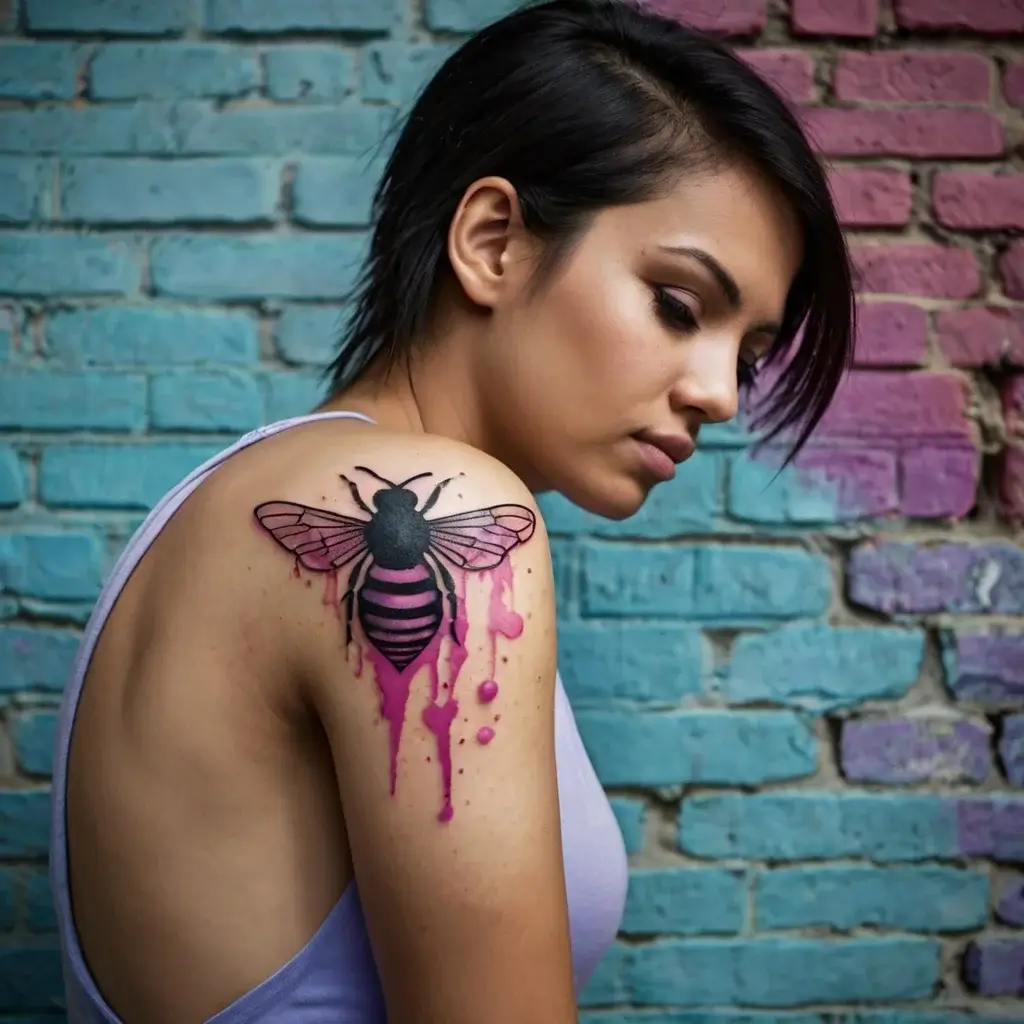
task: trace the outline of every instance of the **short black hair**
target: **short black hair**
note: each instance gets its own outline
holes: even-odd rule
[[[339,352],[328,372],[334,393],[348,385],[378,353],[389,370],[423,338],[448,264],[446,236],[460,200],[472,182],[495,174],[516,188],[525,227],[547,244],[537,272],[543,278],[555,272],[600,209],[652,199],[688,170],[707,170],[741,159],[772,182],[789,203],[802,229],[803,258],[787,299],[781,331],[768,357],[781,371],[757,409],[757,422],[770,437],[793,431],[790,459],[802,447],[828,407],[853,354],[855,305],[849,256],[822,166],[788,104],[726,45],[705,34],[625,0],[550,0],[525,6],[476,33],[449,57],[416,100],[396,139],[374,197],[369,255],[352,298],[352,315]]]

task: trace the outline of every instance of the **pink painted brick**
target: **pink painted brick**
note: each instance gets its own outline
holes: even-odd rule
[[[854,246],[851,250],[856,286],[861,293],[896,294],[941,298],[968,298],[977,294],[982,284],[975,255],[966,249],[928,243],[898,243]]]
[[[861,302],[858,307],[855,359],[858,366],[917,365],[924,361],[927,347],[927,315],[924,309],[910,304],[894,302]]]
[[[1004,73],[1003,86],[1004,95],[1008,103],[1017,107],[1024,108],[1024,61],[1018,61],[1009,65]]]
[[[916,448],[902,455],[902,486],[901,505],[905,515],[920,518],[961,518],[967,515],[975,505],[980,466],[978,454],[972,447],[959,446],[951,448],[935,447]]]
[[[1024,174],[996,174],[972,172],[939,172],[934,176],[932,184],[932,207],[937,222],[949,228],[983,230],[1014,229],[1024,228]]]
[[[1024,32],[1024,6],[1017,0],[895,0],[897,23],[903,28],[941,30],[963,30],[985,34],[998,34]]]
[[[999,270],[1005,294],[1011,298],[1024,299],[1024,241],[1018,240],[1009,245],[999,260]]]
[[[812,143],[827,156],[899,156],[913,158],[959,158],[1000,156],[1004,150],[1003,126],[997,117],[989,111],[964,109],[926,108],[904,108],[856,109],[812,107],[801,112],[802,121]]]
[[[941,351],[954,366],[971,367],[1006,364],[1024,367],[1024,308],[975,307],[975,308],[941,311],[935,317],[935,334]]]
[[[960,103],[989,103],[991,97],[992,65],[983,55],[962,52],[906,50],[875,53],[848,51],[841,54],[836,67],[833,83],[834,93],[840,100],[917,103],[939,102]]]
[[[1001,509],[1002,517],[1011,524],[1024,525],[1024,442],[1014,442],[1004,452],[1001,469],[1000,489]]]
[[[764,49],[738,51],[745,62],[752,67],[781,94],[791,103],[802,103],[812,99],[814,83],[814,65],[810,54],[796,50],[786,50]]]
[[[799,481],[817,493],[824,483],[826,490],[835,495],[836,517],[841,520],[881,516],[898,510],[897,458],[893,452],[864,450],[841,450],[810,448],[802,451],[795,461]],[[816,506],[811,514],[820,515],[820,509]]]
[[[831,188],[841,222],[846,227],[902,226],[910,220],[912,188],[909,173],[891,168],[852,167],[838,167],[830,169],[829,178]]]
[[[764,28],[766,20],[766,0],[675,0],[645,0],[645,6],[651,10],[707,32],[726,36],[749,35],[758,33]]]
[[[851,37],[873,37],[877,31],[878,13],[878,0],[791,0],[791,24],[793,33],[797,35],[827,35]]]
[[[1024,374],[1013,376],[1003,384],[1000,394],[1004,418],[1008,432],[1015,437],[1024,438]]]
[[[923,371],[897,373],[862,370],[851,372],[844,380],[821,425],[821,433],[830,437],[909,439],[916,441],[927,438],[969,439],[969,429],[965,414],[966,404],[965,383],[959,376]]]

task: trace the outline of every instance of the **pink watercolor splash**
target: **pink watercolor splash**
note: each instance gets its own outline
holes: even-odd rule
[[[437,817],[442,824],[451,821],[454,815],[452,795],[453,775],[451,728],[460,708],[455,695],[456,685],[468,655],[466,644],[469,628],[466,612],[467,573],[459,572],[454,575],[457,596],[454,628],[457,644],[450,637],[451,619],[447,612],[431,642],[406,666],[399,670],[370,642],[356,644],[359,649],[357,675],[361,674],[363,658],[372,664],[380,698],[381,717],[388,723],[389,740],[390,792],[393,797],[396,792],[402,734],[408,710],[412,680],[422,668],[427,670],[431,697],[422,712],[422,721],[435,737],[438,764],[441,772],[442,802]],[[514,639],[523,634],[523,618],[505,603],[511,599],[513,574],[510,564],[502,563],[498,568],[484,572],[491,584],[486,631],[488,637],[490,678],[480,685],[478,693],[485,704],[494,700],[498,692],[496,674],[498,637]],[[486,725],[477,732],[477,742],[486,746],[494,737],[494,730]],[[442,664],[448,669],[442,676]]]

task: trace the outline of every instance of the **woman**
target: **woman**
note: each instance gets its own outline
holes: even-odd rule
[[[624,848],[557,679],[551,565],[535,494],[552,489],[601,516],[625,518],[692,452],[701,424],[733,418],[741,386],[774,361],[767,422],[802,442],[827,407],[850,352],[852,307],[848,259],[821,169],[785,104],[725,48],[675,23],[616,2],[553,0],[513,14],[469,40],[423,92],[398,140],[377,195],[372,245],[351,328],[332,370],[331,398],[312,416],[263,428],[197,471],[161,503],[127,549],[91,621],[64,707],[55,784],[53,879],[61,917],[72,1022],[384,1022],[395,1024],[565,1024],[576,1019],[574,998],[617,933],[626,885]]]

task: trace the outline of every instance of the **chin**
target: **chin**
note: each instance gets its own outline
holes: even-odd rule
[[[560,491],[566,498],[586,511],[609,520],[618,521],[628,519],[639,511],[650,492],[650,487],[629,476],[618,474],[613,477],[601,480],[575,481],[572,486],[567,486]]]

